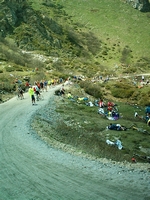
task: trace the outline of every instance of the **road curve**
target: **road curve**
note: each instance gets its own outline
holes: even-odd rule
[[[18,100],[14,98],[0,105],[0,200],[108,200],[118,200],[122,199],[133,200],[141,200],[150,198],[149,193],[150,186],[149,173],[144,171],[129,169],[106,163],[102,163],[77,156],[72,155],[53,148],[47,145],[36,136],[30,126],[30,121],[36,110],[41,108],[46,105],[50,97],[54,92],[54,88],[48,91],[45,95],[44,101],[39,102],[37,106],[32,106],[27,93],[24,100]]]

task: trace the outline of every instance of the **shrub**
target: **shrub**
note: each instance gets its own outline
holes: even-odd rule
[[[94,84],[88,81],[86,81],[82,82],[84,81],[80,82],[80,86],[85,89],[84,90],[87,94],[91,95],[96,98],[102,98],[103,94],[102,96],[102,90],[101,92],[100,85],[98,84]]]
[[[133,94],[135,90],[135,88],[130,85],[126,83],[119,83],[121,82],[114,84],[115,85],[111,88],[111,92],[114,97],[121,98],[130,98]]]
[[[149,95],[142,97],[138,102],[139,105],[146,106],[150,105],[150,97],[147,96]]]
[[[83,39],[82,37],[82,41],[84,41],[84,45],[88,45],[87,46],[88,51],[92,53],[94,55],[96,55],[99,51],[101,47],[101,41],[91,32],[83,32],[82,35]]]
[[[31,68],[35,68],[33,69],[38,68],[38,70],[42,69],[46,66],[45,65],[42,61],[34,59],[31,59],[29,63],[28,61],[28,67]]]
[[[23,71],[22,67],[21,67],[18,65],[14,65],[13,68],[17,71]]]
[[[15,71],[15,68],[13,67],[5,67],[5,69],[8,73],[9,72]]]
[[[38,71],[34,74],[34,80],[31,80],[31,82],[32,82],[36,80],[40,81],[41,80],[45,79],[46,77],[44,72]]]
[[[121,61],[123,63],[129,64],[131,56],[130,57],[131,52],[130,48],[127,46],[125,47],[124,48],[122,52]]]
[[[138,100],[138,98],[140,95],[140,91],[137,90],[136,89],[132,95],[132,99],[134,100]]]
[[[134,88],[133,90],[132,88],[127,90],[120,88],[115,88],[111,90],[113,96],[117,98],[130,98],[134,92]]]
[[[62,62],[63,61],[59,60],[57,61],[52,64],[52,68],[54,68],[59,71],[62,71],[63,69]]]
[[[12,92],[10,91],[15,90],[15,85],[8,82],[6,82],[4,83],[2,84],[4,85],[0,85],[0,89],[4,90],[6,92]]]
[[[73,44],[78,45],[76,46],[81,46],[79,44],[80,42],[81,36],[73,30],[70,28],[68,28],[67,31],[68,40]]]
[[[135,73],[137,71],[137,67],[128,67],[122,71],[124,72],[122,73]]]

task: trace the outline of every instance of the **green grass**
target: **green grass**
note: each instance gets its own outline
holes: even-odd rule
[[[46,4],[44,0],[28,0],[29,5],[33,8],[32,13],[36,15],[35,20],[29,15],[25,16],[28,18],[28,22],[22,22],[19,26],[15,27],[11,37],[15,39],[17,43],[21,43],[20,48],[35,49],[41,53],[45,51],[47,56],[58,56],[62,61],[58,63],[52,63],[51,68],[67,74],[72,73],[79,73],[88,76],[95,76],[96,73],[113,74],[145,72],[149,70],[150,65],[149,48],[149,17],[149,13],[142,13],[119,0],[97,1],[90,0],[76,1],[58,0],[50,1]],[[18,53],[13,56],[9,53],[5,55],[0,55],[1,59],[9,59],[11,55],[11,62],[17,62],[17,57],[20,64],[24,66],[25,62]],[[62,48],[57,48],[59,41],[61,41]],[[116,63],[119,67],[115,70]],[[21,41],[26,41],[26,45],[25,43]]]
[[[76,144],[76,147],[81,149],[87,153],[93,155],[97,157],[102,157],[106,156],[108,158],[121,161],[125,159],[130,160],[133,154],[147,155],[140,151],[140,147],[146,148],[149,147],[150,135],[134,130],[131,128],[126,131],[116,131],[106,130],[106,126],[110,123],[120,123],[128,128],[134,124],[138,127],[149,131],[149,127],[147,127],[145,121],[135,118],[134,117],[134,112],[137,111],[141,115],[145,116],[145,108],[143,107],[139,108],[138,106],[131,106],[117,101],[119,112],[123,117],[116,121],[111,121],[97,114],[98,107],[92,107],[94,108],[89,107],[84,104],[77,104],[70,101],[66,99],[63,105],[58,105],[57,112],[60,112],[63,117],[64,122],[67,122],[67,124],[70,124],[70,129],[66,129],[65,123],[60,124],[61,132],[65,132],[68,136],[63,140],[72,145]],[[105,143],[106,139],[114,141],[117,139],[121,139],[124,149],[121,151],[112,147],[107,146]],[[71,137],[74,142],[70,142]],[[112,150],[115,153],[112,156]],[[77,134],[75,130],[79,131]],[[64,109],[64,105],[65,103],[65,111]],[[81,137],[81,140],[77,139]],[[64,111],[62,114],[62,109]],[[59,127],[58,123],[58,131]]]
[[[110,47],[109,54],[112,58],[106,61],[100,58],[99,57],[99,61],[109,64],[109,66],[113,65],[116,63],[120,62],[121,51],[119,55],[120,50],[126,46],[129,46],[132,51],[133,59],[134,61],[141,57],[146,56],[144,57],[149,57],[149,52],[150,46],[149,42],[150,34],[149,36],[150,30],[150,26],[148,26],[149,22],[149,13],[143,13],[136,10],[131,7],[127,4],[122,1],[118,0],[106,0],[108,1],[103,0],[99,1],[100,0],[85,0],[87,1],[75,0],[70,1],[62,0],[58,0],[58,2],[64,6],[64,10],[70,15],[72,16],[72,20],[74,23],[81,24],[88,30],[93,32],[100,39],[106,44]],[[114,52],[112,48],[112,47],[114,47]]]
[[[54,140],[69,146],[68,150],[74,148],[78,151],[86,154],[91,155],[97,158],[103,158],[103,157],[117,161],[127,161],[131,162],[131,159],[134,154],[137,154],[141,156],[149,156],[150,129],[146,124],[144,120],[134,117],[135,110],[141,116],[145,116],[145,107],[135,105],[131,105],[118,101],[114,101],[118,106],[119,112],[121,117],[116,121],[112,121],[98,114],[98,106],[90,107],[82,103],[78,103],[75,101],[71,101],[66,98],[62,98],[57,96],[56,99],[56,112],[59,113],[59,118],[55,121],[49,127],[49,123],[42,128],[42,137],[46,137],[50,139],[50,142]],[[119,131],[107,130],[106,127],[111,123],[119,123],[129,128],[125,131]],[[86,97],[87,95],[79,86],[75,85],[65,92],[72,90],[72,96]],[[112,141],[121,140],[123,147],[122,151],[117,148],[106,144],[106,138]],[[36,122],[35,120],[37,131],[39,132],[40,124],[43,124],[43,120],[39,118]],[[132,124],[136,127],[140,128],[139,131],[132,129]],[[89,101],[93,102],[95,98],[89,95]],[[141,159],[137,157],[138,162],[146,162],[146,160]],[[142,132],[142,131],[147,129],[148,133]],[[55,142],[53,145],[55,146]],[[58,148],[59,146],[57,142]]]

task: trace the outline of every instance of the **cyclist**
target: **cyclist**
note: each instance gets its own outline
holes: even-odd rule
[[[24,92],[21,87],[18,87],[18,98],[23,99],[24,98],[23,94]]]

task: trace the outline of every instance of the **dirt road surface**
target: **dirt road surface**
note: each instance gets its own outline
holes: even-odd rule
[[[37,106],[32,106],[28,94],[25,94],[25,99],[21,100],[14,98],[0,105],[0,200],[108,200],[135,200],[150,199],[150,175],[149,171],[139,169],[129,168],[110,163],[103,163],[95,160],[91,160],[78,156],[73,155],[51,147],[47,145],[39,139],[30,127],[30,123],[32,116],[36,111],[37,109],[41,109],[48,102],[49,98],[54,92],[54,87],[44,94],[44,101],[40,101]]]

